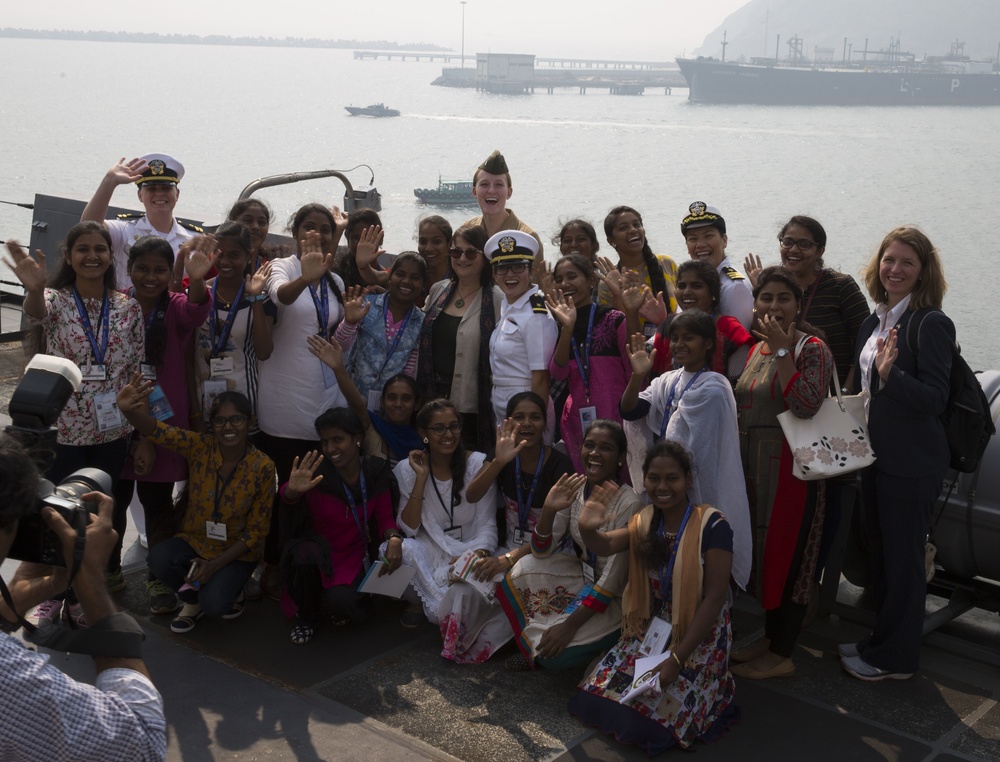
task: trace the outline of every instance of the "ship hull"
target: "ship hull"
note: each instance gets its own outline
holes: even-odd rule
[[[914,71],[881,71],[817,69],[734,64],[711,60],[677,59],[677,63],[689,86],[689,101],[709,103],[788,105],[1000,105],[1000,75],[993,73],[961,73]]]

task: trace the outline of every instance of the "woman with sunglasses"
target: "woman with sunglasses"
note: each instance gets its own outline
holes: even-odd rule
[[[449,251],[451,276],[432,285],[425,304],[426,313],[420,334],[417,377],[421,399],[446,398],[456,405],[462,424],[462,443],[467,450],[485,451],[492,445],[494,428],[492,417],[488,413],[492,406],[490,385],[489,338],[493,332],[499,315],[502,296],[493,284],[492,272],[483,252],[487,238],[484,227],[464,225],[454,233]]]
[[[156,420],[150,413],[148,399],[155,385],[137,372],[117,396],[118,409],[144,438],[187,457],[189,468],[188,484],[182,500],[186,502],[177,534],[150,548],[148,564],[155,577],[176,591],[183,605],[170,627],[174,633],[188,633],[203,616],[233,619],[241,615],[244,607],[243,588],[257,564],[268,528],[276,478],[274,462],[248,442],[252,409],[248,398],[239,392],[225,391],[214,399],[207,422],[211,433],[203,434],[173,427]]]
[[[546,308],[544,296],[531,281],[532,264],[538,251],[537,241],[525,232],[505,230],[491,237],[486,244],[485,253],[491,264],[495,283],[504,296],[501,318],[490,339],[490,361],[493,383],[492,405],[496,422],[504,419],[508,400],[519,392],[532,391],[548,403],[545,443],[551,443],[555,425],[554,407],[549,395],[551,380],[549,366],[558,338],[558,326]]]
[[[427,450],[413,450],[406,461],[400,461],[394,470],[400,491],[397,525],[406,538],[403,542],[403,564],[417,569],[412,582],[411,604],[403,613],[401,623],[406,627],[417,627],[425,616],[434,623],[438,623],[438,608],[452,581],[451,572],[454,561],[468,550],[473,550],[482,557],[491,556],[497,547],[496,502],[495,486],[491,485],[478,501],[470,501],[466,494],[468,483],[483,465],[486,456],[480,452],[466,452],[461,442],[461,423],[456,406],[448,400],[436,399],[424,405],[417,415],[417,427]]]

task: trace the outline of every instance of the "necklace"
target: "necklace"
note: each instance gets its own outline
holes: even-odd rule
[[[465,295],[459,294],[459,298],[453,303],[456,308],[461,308],[465,306],[465,298],[470,296],[476,292],[480,288],[478,286]]]

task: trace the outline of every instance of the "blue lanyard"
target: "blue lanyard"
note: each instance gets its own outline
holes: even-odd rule
[[[576,343],[571,340],[571,345],[575,361],[583,381],[584,386],[587,392],[588,401],[589,403],[589,364],[593,327],[597,305],[594,302],[591,306],[585,342],[583,349],[583,358],[581,361],[580,351]]]
[[[680,381],[680,374],[671,389],[666,404],[660,432],[660,438],[663,439],[666,431],[671,414],[676,392]],[[678,404],[686,391],[691,387],[704,371],[704,368],[698,371],[689,381],[679,395],[676,395],[676,400]]]
[[[211,352],[211,357],[217,357],[225,349],[244,294],[245,283],[241,283],[235,297],[232,302],[225,322],[217,340],[216,336],[217,324],[217,295],[218,277],[212,284],[211,299],[211,307],[209,325]]]
[[[329,303],[329,295],[328,288],[325,276],[320,280],[320,291],[318,296],[316,290],[310,283],[309,290],[315,307],[319,325],[319,335],[327,339],[329,335],[330,310]]]
[[[518,514],[518,528],[525,532],[527,528],[527,521],[531,506],[538,484],[545,457],[545,447],[543,446],[540,452],[535,472],[528,495],[527,500],[524,499],[522,483],[522,478],[519,454],[515,458],[515,482],[517,498]]]
[[[367,500],[368,500],[365,477],[363,470],[360,470],[360,488],[362,500],[361,511],[361,515],[359,515],[352,491],[348,484],[344,481],[344,489],[348,504],[355,523],[362,538],[368,537],[365,528],[368,519],[367,512]]]
[[[102,334],[103,344],[98,344],[87,310],[74,284],[72,291],[85,334],[91,346],[95,360],[98,365],[104,365],[105,354],[109,341],[109,326],[110,326],[108,293],[106,287],[104,291],[100,322],[98,324],[99,331],[103,328]]]
[[[397,349],[411,317],[416,308],[412,306],[405,316],[400,326],[396,332],[391,343],[388,348],[381,367],[376,377],[375,386],[380,388],[379,382],[385,369],[393,355]],[[389,312],[389,300],[387,295],[386,297],[383,310],[383,325],[387,324]]]
[[[693,505],[689,502],[672,546],[670,559],[665,569],[661,567],[659,573],[661,596],[665,599],[667,598],[679,546],[682,537],[686,526],[693,510]],[[661,519],[658,535],[661,541],[665,541],[665,530]]]

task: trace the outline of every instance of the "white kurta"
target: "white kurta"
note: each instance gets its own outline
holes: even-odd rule
[[[132,286],[127,266],[130,249],[135,242],[143,237],[152,235],[166,239],[171,246],[176,257],[182,243],[198,234],[182,226],[175,219],[169,232],[163,233],[155,229],[146,216],[125,220],[108,220],[104,223],[111,235],[113,258],[118,289],[123,290]]]

